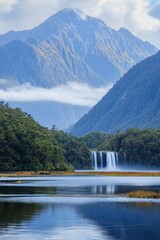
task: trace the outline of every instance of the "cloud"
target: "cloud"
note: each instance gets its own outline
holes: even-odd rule
[[[10,81],[5,79],[0,78],[0,86],[4,86],[8,84],[9,82],[10,84]]]
[[[22,0],[0,0],[0,9],[4,9],[4,10],[4,14],[0,14],[0,22],[1,20],[0,32],[5,32],[12,29],[16,30],[32,28],[42,22],[51,15],[64,8],[78,8],[87,14],[101,19],[105,21],[110,27],[117,29],[123,27],[128,29],[135,34],[140,37],[144,39],[152,42],[156,45],[160,47],[159,39],[160,37],[160,21],[153,12],[158,12],[158,3],[153,6],[152,0],[75,0],[77,1],[69,0]],[[5,9],[10,9],[7,12]],[[3,6],[10,6],[7,8]]]
[[[88,85],[70,82],[66,85],[61,85],[54,88],[47,89],[45,88],[39,88],[31,86],[29,83],[19,86],[5,90],[0,90],[0,101],[11,102],[36,102],[41,101],[47,102],[45,101],[64,103],[73,105],[84,106],[89,106],[91,107],[95,105],[102,97],[112,86],[113,85],[109,85],[104,88],[94,88]]]
[[[136,33],[140,33],[142,31],[151,31],[159,28],[160,26],[160,22],[153,18],[148,14],[148,12],[151,6],[149,1],[147,0],[129,0],[131,1],[125,0],[117,0],[111,1],[113,0],[109,0],[106,2],[105,9],[106,9],[105,13],[108,19],[109,19],[110,25],[114,25],[114,27],[119,28],[121,24],[122,25],[127,28]]]
[[[14,5],[18,3],[17,0],[0,0],[0,12],[1,14],[6,13],[8,13],[13,9]]]

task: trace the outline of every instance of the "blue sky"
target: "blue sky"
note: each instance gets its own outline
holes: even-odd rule
[[[158,0],[150,0],[152,4],[154,4],[158,2]]]
[[[0,0],[0,33],[2,34],[8,31],[13,30],[22,30],[32,28],[42,22],[47,18],[63,8],[78,8],[87,14],[91,16],[99,18],[106,22],[107,25],[115,29],[119,29],[121,27],[127,28],[129,30],[134,34],[143,39],[149,41],[155,45],[160,49],[160,0],[73,0],[8,0]]]

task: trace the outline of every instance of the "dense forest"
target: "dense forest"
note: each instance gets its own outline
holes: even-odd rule
[[[90,150],[89,149],[86,145],[85,142],[79,140],[79,138],[67,133],[62,132],[64,131],[57,131],[53,129],[52,128],[52,133],[57,142],[59,143],[62,149],[62,152],[64,157],[70,165],[71,164],[76,169],[91,169],[92,167]]]
[[[140,130],[136,128],[132,128],[134,129],[129,129],[124,132],[117,131],[114,135],[101,132],[94,132],[80,138],[90,149],[97,150],[105,150],[118,152],[119,156],[119,164],[122,166],[141,166],[146,168],[149,167],[160,167],[160,130],[156,129],[150,129]]]
[[[107,150],[111,150],[111,144],[110,144],[113,137],[113,135],[112,134],[108,134],[104,132],[94,132],[90,133],[84,136],[79,138],[81,142],[83,142],[89,149],[94,150],[99,150],[99,151],[107,149]]]
[[[119,153],[120,165],[154,167],[160,167],[160,130],[152,129],[141,130],[137,129],[129,129],[124,132],[118,132],[113,135],[101,132],[93,132],[83,137],[79,138],[55,129],[54,127],[50,130],[41,126],[36,122],[33,119],[30,115],[21,111],[21,109],[11,109],[8,104],[0,103],[0,171],[39,171],[43,170],[52,171],[71,171],[74,169],[92,169],[92,164],[90,150],[104,150],[115,151]]]
[[[122,161],[125,152],[126,156],[126,160],[127,161],[122,164],[129,165],[139,166],[152,167],[160,167],[160,130],[152,129],[138,130],[140,129],[129,129],[122,133],[119,133],[121,132],[115,134],[112,139],[110,145],[111,143],[111,149],[118,152],[121,157]]]
[[[25,170],[27,171],[32,170],[36,171],[40,170],[57,171],[61,171],[72,170],[79,167],[84,168],[91,168],[91,162],[89,149],[82,143],[78,141],[76,137],[73,137],[60,131],[53,130],[49,130],[41,126],[33,120],[31,116],[26,113],[24,113],[19,109],[12,109],[6,104],[0,102],[0,171],[18,171]]]

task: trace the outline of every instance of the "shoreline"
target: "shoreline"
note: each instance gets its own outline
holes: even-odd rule
[[[114,176],[131,177],[129,176],[138,177],[160,177],[160,172],[152,171],[141,171],[137,172],[133,171],[128,171],[122,172],[124,171],[108,172],[93,172],[95,171],[87,172],[83,171],[79,172],[73,172],[55,171],[50,171],[52,172],[46,171],[21,171],[19,172],[0,172],[0,177],[21,177],[44,176]]]

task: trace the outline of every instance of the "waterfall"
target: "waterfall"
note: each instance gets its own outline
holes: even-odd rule
[[[109,171],[115,171],[117,169],[118,163],[118,154],[117,152],[107,151],[93,151],[91,152],[92,156],[92,160],[93,168],[95,171],[106,171],[104,170]]]
[[[104,153],[100,152],[100,167],[103,168],[103,154]]]
[[[92,162],[94,170],[97,171],[98,170],[97,161],[97,153],[98,152],[94,151],[90,153],[92,153],[92,158],[93,164]]]

